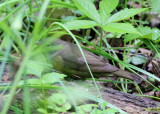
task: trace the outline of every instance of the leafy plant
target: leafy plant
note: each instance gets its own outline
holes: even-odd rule
[[[71,109],[71,104],[70,104],[68,100],[67,102],[67,98],[65,94],[57,93],[52,94],[48,99],[47,102],[47,110],[43,108],[38,108],[37,111],[44,114],[51,113],[56,114],[60,113],[64,113],[68,111],[72,114],[76,114],[76,112],[70,112],[69,109]],[[102,110],[97,107],[100,107],[96,104],[87,104],[83,105],[77,106],[77,110],[78,114],[90,113],[95,114],[102,113],[106,113],[115,114],[116,112],[120,112],[117,109],[111,108],[106,109]],[[43,102],[45,102],[44,100]]]
[[[91,0],[83,1],[85,0],[74,0],[74,2],[77,8],[82,12],[88,17],[92,20],[74,20],[65,24],[69,29],[79,29],[79,28],[83,29],[90,28],[96,26],[98,26],[104,30],[108,32],[112,32],[127,33],[134,33],[139,34],[139,33],[131,24],[127,23],[118,23],[116,22],[121,21],[125,19],[126,19],[146,10],[146,8],[140,9],[126,9],[119,11],[119,12],[112,15],[111,14],[112,11],[117,7],[119,0],[102,0],[100,3],[99,8],[100,6],[100,11],[98,12],[95,7]],[[101,31],[101,43],[102,41],[102,29]],[[100,46],[101,48],[101,44],[100,42]]]
[[[57,114],[60,113],[64,113],[71,108],[71,104],[67,102],[67,96],[66,98],[65,94],[55,93],[57,94],[53,94],[48,98],[47,103],[47,107],[48,111],[44,110],[46,109],[40,108],[39,107],[38,112],[40,112],[44,114],[51,113]]]
[[[126,42],[136,39],[144,38],[150,40],[151,40],[156,43],[160,42],[160,30],[157,28],[155,28],[151,29],[150,27],[146,26],[145,27],[141,26],[137,28],[137,32],[138,31],[142,34],[135,34],[131,33],[126,35],[125,38],[125,42]]]
[[[160,51],[158,42],[159,44],[160,40],[160,30],[157,28],[150,29],[152,28],[145,26],[147,27],[140,26],[142,27],[138,27],[137,29],[141,34],[142,35],[134,34],[130,33],[130,34],[125,35],[125,40],[123,41],[127,42],[132,40],[137,39],[141,40],[144,44],[146,44],[147,47],[151,50],[155,52],[156,52],[156,54],[160,57],[159,53]],[[155,44],[157,45],[154,45]]]
[[[52,73],[47,73],[44,75],[39,78],[41,79],[28,79],[27,82],[28,85],[49,85],[54,84],[58,82],[58,80],[56,76],[60,77],[58,78],[62,80],[64,79],[65,76],[66,78],[66,75],[57,73],[55,72]],[[23,86],[24,84],[24,80],[20,81],[17,85],[19,86]]]

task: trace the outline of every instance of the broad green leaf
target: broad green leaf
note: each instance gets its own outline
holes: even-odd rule
[[[160,0],[150,0],[150,4],[152,8],[151,11],[154,11],[155,13],[155,11],[160,14]]]
[[[158,28],[154,28],[152,29],[153,37],[152,35],[152,40],[156,40],[160,38],[160,30]]]
[[[109,18],[107,18],[109,19],[105,22],[108,23],[119,21],[125,19],[126,19],[140,13],[146,10],[148,8],[144,8],[140,9],[125,9],[120,11]]]
[[[93,104],[87,104],[79,106],[78,105],[78,110],[83,110],[85,112],[83,113],[91,112],[94,106],[95,107],[99,107],[97,105]]]
[[[55,104],[62,105],[65,103],[66,103],[67,99],[66,95],[64,94],[58,93],[54,93],[56,94],[52,94],[49,98],[50,102],[54,102]]]
[[[44,71],[44,66],[41,64],[44,64],[37,61],[28,61],[27,65],[27,69],[26,70],[27,74],[32,74],[37,76],[40,77],[42,72]]]
[[[135,65],[139,65],[147,62],[146,61],[146,60],[144,56],[140,55],[136,55],[131,57],[126,61],[129,63],[133,63]]]
[[[36,110],[42,114],[47,114],[48,113],[45,109],[41,108],[39,108]]]
[[[109,17],[111,12],[116,8],[119,2],[119,0],[102,0],[100,3],[100,7],[99,5],[100,9],[100,15],[102,24],[104,24],[104,23],[108,18]]]
[[[160,37],[160,30],[157,28],[155,28],[151,29],[150,27],[146,26],[145,27],[141,26],[136,29],[140,32],[141,32],[142,36],[141,34],[140,38],[146,38],[151,40],[154,41],[158,40]]]
[[[45,84],[53,84],[57,82],[58,82],[58,80],[55,75],[56,75],[62,80],[65,76],[66,78],[66,75],[54,72],[53,74],[53,72],[51,73],[46,74],[41,78],[43,79],[29,79],[27,80],[27,84],[32,85],[41,85],[42,83]],[[19,87],[20,85],[24,85],[24,80],[23,80],[18,83]]]
[[[150,27],[146,26],[145,27],[141,26],[136,29],[140,32],[141,32],[142,36],[141,34],[140,38],[146,38],[151,40],[155,40],[159,38],[160,34],[159,36],[160,32],[159,29],[156,28],[152,29]]]
[[[42,78],[42,82],[45,84],[52,84],[56,82],[58,82],[58,80],[56,76],[54,75],[57,75],[60,79],[64,79],[62,78],[66,77],[66,75],[54,72],[55,73],[51,73],[45,74]]]
[[[75,21],[68,22],[65,24],[67,28],[68,27],[70,30],[77,29],[84,29],[93,27],[98,25],[95,21],[83,20],[73,20]]]
[[[26,70],[27,74],[33,74],[39,77],[40,77],[43,71],[47,71],[52,68],[52,65],[48,63],[47,64],[47,59],[45,55],[41,54],[38,55],[33,57],[32,56],[32,60],[28,60],[27,65],[27,66]]]
[[[28,79],[27,82],[28,85],[40,85],[41,84],[41,80],[39,79]],[[24,80],[22,80],[16,85],[20,86],[24,85]]]
[[[137,28],[137,32],[138,30],[141,34],[140,35],[132,33],[130,34],[125,35],[125,40],[123,41],[127,42],[138,38],[145,38],[153,40],[152,39],[153,34],[151,28],[146,26],[146,27],[141,26]]]
[[[134,33],[139,34],[139,33],[131,24],[121,23],[110,23],[105,25],[104,24],[103,29],[108,32],[112,32],[125,33]]]
[[[66,103],[64,106],[66,110],[67,110],[71,109],[71,105],[72,104]]]
[[[142,35],[138,38],[146,38],[152,40],[153,33],[152,32],[151,28],[146,26],[146,27],[141,26],[136,29],[140,32],[141,32]]]
[[[87,16],[93,20],[99,23],[100,24],[101,23],[100,16],[97,10],[96,9],[95,5],[93,4],[91,0],[73,0],[78,9],[82,12]]]
[[[128,34],[127,33],[124,37],[124,41],[127,42],[131,41],[132,40],[136,39],[140,37],[140,35],[132,33]]]
[[[151,28],[147,26],[143,27],[144,26],[139,26],[137,29],[138,31],[142,33],[142,35],[147,35],[151,33],[152,32]]]

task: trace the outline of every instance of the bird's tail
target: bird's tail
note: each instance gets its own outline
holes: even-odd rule
[[[129,72],[127,71],[119,70],[114,72],[113,71],[113,75],[126,78],[137,82],[139,85],[142,81],[141,77],[140,77],[137,75]]]

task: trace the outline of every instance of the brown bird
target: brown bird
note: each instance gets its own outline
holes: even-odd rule
[[[64,48],[56,52],[53,57],[53,65],[55,69],[65,74],[70,75],[75,75],[85,78],[91,77],[85,62],[78,47],[74,44],[58,39],[53,43],[64,46]],[[102,59],[96,55],[84,49],[82,49],[87,61],[92,72],[94,77],[98,78],[99,77],[121,77],[129,79],[138,82],[136,83],[140,83],[141,82],[141,78],[138,76],[134,74],[127,71],[122,70],[115,67]]]

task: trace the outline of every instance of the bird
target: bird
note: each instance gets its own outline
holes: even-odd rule
[[[54,68],[54,69],[67,75],[76,76],[78,76],[84,78],[90,78],[91,76],[87,67],[84,59],[79,49],[75,44],[58,39],[57,38],[54,42],[54,44],[59,45],[61,45],[63,48],[55,52],[52,56],[52,64]],[[89,50],[82,49],[88,64],[92,73],[95,78],[106,77],[120,77],[129,79],[133,81],[136,81],[138,84],[141,83],[141,78],[137,75],[124,70],[118,68],[112,65],[95,54],[88,51]]]

